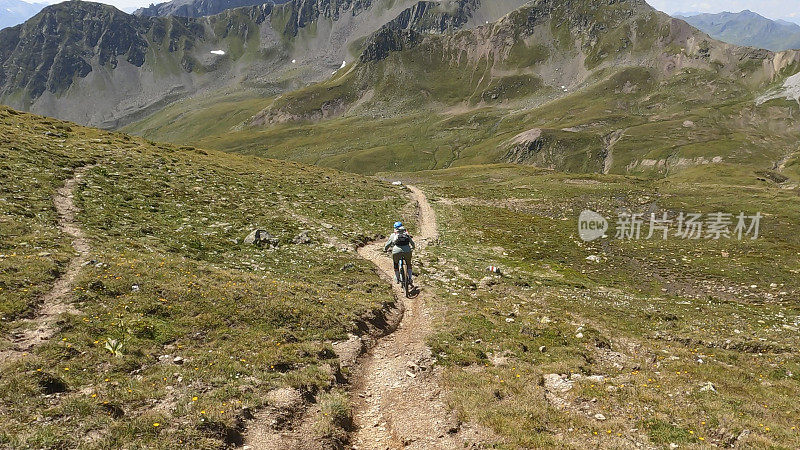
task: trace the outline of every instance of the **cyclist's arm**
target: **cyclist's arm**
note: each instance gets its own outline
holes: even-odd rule
[[[393,233],[393,235],[389,237],[389,239],[386,243],[384,247],[384,251],[388,251],[390,249],[394,246],[394,242],[395,236]]]
[[[410,245],[412,249],[415,249],[416,247],[416,245],[413,239],[409,236]]]

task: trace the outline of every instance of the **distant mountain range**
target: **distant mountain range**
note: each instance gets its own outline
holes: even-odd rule
[[[48,5],[44,3],[30,3],[19,0],[0,0],[0,29],[16,25],[21,23],[32,17],[42,9]]]
[[[748,10],[737,13],[724,12],[717,14],[675,15],[676,17],[686,21],[716,39],[738,45],[755,47],[778,51],[793,49],[800,49],[800,25],[783,20],[772,20]]]

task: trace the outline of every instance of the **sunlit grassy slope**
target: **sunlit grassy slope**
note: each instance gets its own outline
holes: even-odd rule
[[[796,448],[800,443],[797,426],[800,364],[798,353],[800,246],[796,194],[761,181],[747,185],[721,184],[715,179],[654,181],[623,176],[579,176],[513,166],[475,166],[401,176],[423,187],[437,211],[441,237],[424,269],[439,297],[432,305],[437,330],[429,343],[443,368],[450,403],[463,417],[490,427],[500,436],[503,448],[627,448],[639,446],[706,448],[710,445],[755,448]],[[624,210],[643,214],[668,212],[673,219],[681,212],[765,214],[758,240],[685,240],[680,238],[622,241],[614,239],[617,213]],[[577,237],[577,215],[588,207],[610,219],[609,238],[587,244]],[[561,392],[544,378],[551,374],[571,380],[567,391]],[[504,276],[487,273],[488,266],[499,266]]]
[[[35,317],[37,300],[51,285],[73,253],[68,237],[58,231],[51,197],[78,166],[93,165],[75,191],[75,202],[81,210],[77,218],[92,245],[91,263],[82,269],[73,289],[78,314],[62,317],[56,336],[24,357],[3,367],[0,379],[0,446],[15,448],[177,448],[220,448],[248,407],[253,411],[264,405],[267,392],[274,387],[292,386],[312,394],[329,389],[339,366],[328,342],[354,332],[364,318],[393,300],[389,287],[378,280],[370,265],[344,249],[380,233],[408,203],[404,195],[379,182],[359,176],[296,164],[160,144],[0,108],[0,276],[1,348],[25,324],[20,317]],[[276,250],[244,245],[243,238],[256,227],[268,230],[281,243]],[[103,347],[111,339],[123,342],[122,356],[115,356]],[[294,244],[292,239],[303,230],[310,230],[311,244]],[[179,355],[184,364],[172,363]]]
[[[192,143],[221,150],[288,159],[367,174],[388,170],[417,170],[502,162],[514,162],[576,173],[611,173],[663,177],[700,167],[724,174],[730,166],[745,167],[755,179],[757,171],[772,171],[798,151],[797,102],[777,99],[760,104],[757,100],[799,69],[796,54],[781,55],[723,44],[636,1],[609,2],[585,1],[534,2],[485,27],[448,34],[426,36],[418,45],[389,53],[384,59],[358,61],[337,72],[328,80],[261,101],[268,106],[249,120],[239,121],[241,106],[220,102],[208,108],[216,114],[162,112],[128,130],[149,138]],[[537,128],[542,134],[536,143],[514,141],[517,135]],[[782,174],[797,183],[796,169]],[[257,101],[243,102],[254,107]]]

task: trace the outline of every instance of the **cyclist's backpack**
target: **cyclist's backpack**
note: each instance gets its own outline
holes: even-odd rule
[[[396,239],[395,240],[394,245],[399,246],[406,246],[410,244],[411,237],[406,233],[399,233]]]

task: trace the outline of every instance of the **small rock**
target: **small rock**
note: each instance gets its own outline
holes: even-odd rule
[[[592,262],[598,263],[601,262],[601,257],[597,255],[591,255],[587,257],[586,256],[586,260]]]
[[[547,347],[543,345],[538,348],[538,349],[541,353],[545,353],[547,351]]]
[[[742,440],[748,437],[751,433],[749,429],[746,429],[742,431],[736,439],[737,441]]]
[[[683,122],[683,126],[686,128],[691,128],[695,127],[695,123],[693,121],[687,120]]]
[[[572,389],[573,383],[565,379],[561,375],[555,374],[547,374],[543,376],[544,382],[544,387],[548,390],[554,392],[566,392]]]
[[[578,339],[582,339],[584,337],[583,333],[579,332],[574,336]]]
[[[551,323],[552,321],[549,317],[545,316],[544,316],[540,319],[540,323],[545,324]]]
[[[131,291],[134,292],[139,292],[140,290],[140,286],[137,284],[135,284],[131,286]]]
[[[173,357],[173,363],[178,365],[182,365],[184,363],[184,359],[182,357],[178,356],[177,355],[174,359]]]
[[[594,415],[594,418],[597,420],[602,421],[606,420],[606,418],[603,414],[599,413],[598,413]]]
[[[405,373],[408,377],[415,378],[416,378],[417,375],[409,371],[406,371]]]
[[[715,387],[711,382],[707,382],[707,383],[703,385],[700,389],[700,392],[714,392],[716,393],[717,391]]]
[[[505,320],[507,323],[511,323],[515,322],[515,319],[510,317],[506,318]]]
[[[313,241],[312,240],[309,236],[309,231],[305,230],[304,230],[293,239],[293,243],[298,245],[309,244]]]

